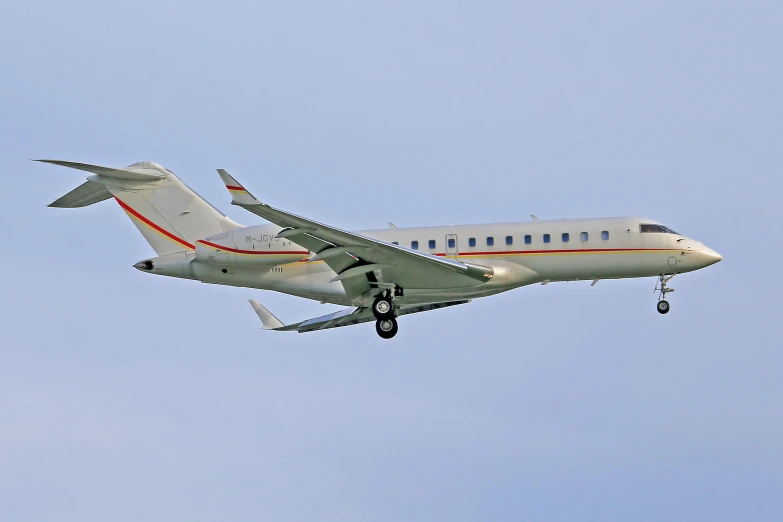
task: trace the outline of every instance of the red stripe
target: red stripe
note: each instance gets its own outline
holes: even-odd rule
[[[645,251],[672,251],[677,249],[658,249],[652,248],[648,249],[640,248],[617,248],[615,249],[580,249],[560,250],[556,249],[548,250],[507,251],[493,251],[471,252],[466,252],[462,251],[457,254],[435,253],[436,256],[458,255],[462,256],[469,255],[498,255],[521,254],[557,253],[572,253],[595,252],[607,252],[605,253],[618,252]]]
[[[244,191],[245,190],[243,187],[239,186],[234,186],[226,185],[226,188],[230,190]]]
[[[114,197],[121,207],[129,213],[162,234],[176,242],[190,249],[195,249],[194,245],[193,245],[169,232],[157,225],[140,214],[117,197],[115,195]]]
[[[226,251],[235,253],[259,255],[272,255],[291,254],[308,255],[309,251],[259,251],[251,250],[251,251],[232,248],[213,243],[203,240],[198,240],[197,242],[211,247]]]
[[[472,252],[461,252],[455,255],[466,256],[524,254],[555,253],[614,252],[649,251],[671,251],[674,249],[649,249],[619,248],[617,249],[583,249],[561,250],[540,250],[518,251],[494,251]],[[174,241],[190,249],[195,249],[195,246],[167,231],[143,216],[114,195],[115,199],[122,208],[152,228]],[[236,253],[258,255],[270,255],[293,254],[308,255],[309,251],[251,251],[232,248],[216,244],[204,240],[200,240],[196,243],[202,243],[206,245],[226,251]],[[226,185],[228,189],[237,190],[245,190],[241,187],[231,186]],[[436,253],[433,255],[445,257],[447,253]]]

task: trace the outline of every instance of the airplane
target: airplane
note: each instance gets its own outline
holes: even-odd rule
[[[375,321],[377,334],[386,340],[396,336],[400,316],[458,305],[528,285],[568,281],[592,281],[591,286],[603,279],[656,277],[657,311],[664,315],[671,309],[667,297],[674,290],[667,285],[675,275],[701,269],[721,261],[721,255],[696,240],[680,234],[658,222],[644,218],[622,217],[581,219],[537,220],[513,223],[397,228],[351,232],[279,209],[259,200],[224,169],[217,170],[234,204],[270,222],[243,227],[211,205],[166,168],[152,162],[139,162],[122,169],[58,160],[34,160],[89,172],[87,181],[48,206],[62,208],[83,207],[114,198],[158,255],[133,264],[141,272],[217,284],[275,291],[326,303],[349,306],[341,311],[286,325],[255,300],[249,300],[265,330],[309,332]]]

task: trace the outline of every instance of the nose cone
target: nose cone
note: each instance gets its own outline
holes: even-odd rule
[[[705,247],[701,253],[701,257],[703,258],[705,267],[716,263],[722,260],[722,256],[717,252],[709,248]]]

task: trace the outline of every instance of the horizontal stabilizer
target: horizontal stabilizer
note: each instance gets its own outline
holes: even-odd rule
[[[52,203],[48,205],[49,207],[66,208],[76,208],[88,206],[103,201],[112,197],[112,195],[103,184],[88,180],[80,186],[61,197]]]
[[[263,329],[268,330],[278,329],[284,327],[283,323],[257,301],[251,299],[249,302],[261,320],[263,325]]]
[[[119,169],[74,162],[59,160],[34,160],[34,161],[47,163],[90,172],[94,174],[111,178],[138,181],[152,181],[166,179],[165,175],[161,173],[156,174],[144,172],[140,172],[123,169]]]

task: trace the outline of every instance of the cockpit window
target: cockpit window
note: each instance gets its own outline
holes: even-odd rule
[[[667,233],[680,235],[678,233],[667,227],[662,225],[656,224],[640,224],[640,233]]]

